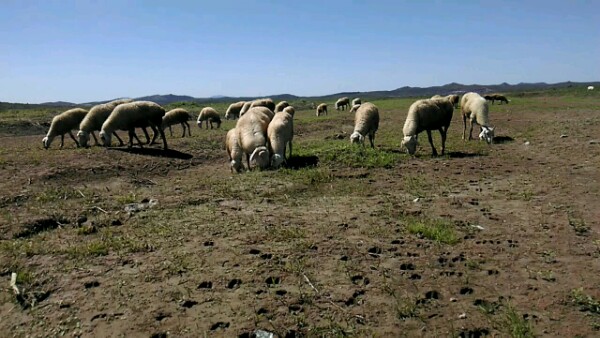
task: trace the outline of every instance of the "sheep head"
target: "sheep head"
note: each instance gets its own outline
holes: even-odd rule
[[[202,122],[203,121],[199,120],[197,122],[198,127],[201,128],[202,128]]]
[[[87,132],[80,130],[77,134],[77,139],[78,137],[80,146],[85,147],[89,146],[88,145],[89,139],[89,135]]]
[[[485,140],[488,144],[492,144],[493,143],[494,135],[494,128],[483,126],[482,125],[482,129],[479,135],[480,140]]]
[[[354,104],[349,112],[350,113],[357,113],[355,112],[359,109],[357,108],[360,108],[361,104],[355,104],[355,106]]]
[[[278,168],[284,161],[284,157],[279,154],[274,154],[271,159],[271,166],[275,168]]]
[[[241,162],[235,161],[237,160],[233,160],[230,163],[232,172],[235,171],[237,173],[241,172],[242,166]]]
[[[402,143],[401,141],[401,145],[407,149],[407,153],[411,155],[414,155],[416,151],[416,148],[418,144],[418,140],[416,135],[411,135],[413,136],[406,136],[404,137]]]
[[[100,140],[101,138],[102,144],[106,147],[111,146],[111,134],[107,133],[104,130],[99,133]]]
[[[50,138],[47,136],[45,137],[44,137],[42,141],[44,149],[48,149],[53,139],[54,138]]]
[[[250,162],[255,164],[256,165],[261,169],[266,169],[269,165],[270,161],[268,160],[270,159],[269,152],[266,146],[260,146],[256,148],[255,148],[250,157]]]
[[[364,136],[359,133],[355,131],[351,134],[350,138],[351,142],[352,143],[356,143],[363,144],[364,142]]]

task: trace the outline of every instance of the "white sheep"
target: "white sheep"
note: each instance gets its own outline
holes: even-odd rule
[[[318,105],[316,109],[316,116],[327,115],[327,105],[326,103],[322,103]]]
[[[362,101],[361,100],[360,98],[354,98],[352,101],[351,106],[360,105]]]
[[[355,104],[357,105],[353,105],[349,112],[350,113],[357,113],[355,112],[359,109],[357,108],[360,108],[361,104]]]
[[[251,105],[252,105],[252,101],[249,101],[245,102],[240,111],[239,117],[240,117],[246,113],[249,110]]]
[[[290,106],[290,104],[286,101],[280,101],[275,107],[274,113],[275,111],[275,113],[283,111],[286,107]]]
[[[129,147],[133,146],[134,137],[142,148],[142,144],[134,130],[149,125],[157,129],[163,140],[163,149],[166,150],[168,149],[166,138],[161,127],[162,123],[162,119],[165,114],[165,110],[159,105],[153,102],[147,101],[134,101],[136,102],[127,103],[117,106],[103,124],[99,135],[102,141],[104,146],[111,146],[111,135],[117,130],[127,130],[129,134]],[[154,139],[158,136],[156,133]]]
[[[228,155],[232,172],[236,172],[238,173],[243,169],[243,165],[242,160],[243,152],[239,143],[238,137],[238,133],[235,127],[227,132],[226,139],[226,148]]]
[[[355,143],[364,144],[364,138],[368,135],[371,146],[374,149],[374,142],[375,134],[378,129],[379,123],[379,112],[377,106],[371,103],[367,102],[360,105],[356,110],[354,131],[350,137],[351,143]]]
[[[269,108],[271,111],[275,111],[275,104],[271,98],[263,98],[261,99],[257,99],[251,102],[250,108],[256,107],[260,107],[260,106]]]
[[[454,109],[455,107],[456,109],[459,102],[460,97],[459,95],[451,94],[446,96],[436,95],[432,96],[431,99],[446,99],[450,101],[453,105]]]
[[[199,128],[202,128],[202,122],[206,120],[206,129],[208,129],[210,122],[210,128],[213,129],[213,122],[217,123],[217,128],[220,128],[221,123],[221,119],[218,112],[213,108],[211,107],[206,107],[201,110],[201,111],[198,116],[197,120],[197,124]]]
[[[53,118],[47,135],[43,138],[42,142],[45,149],[48,149],[54,138],[60,135],[61,139],[60,147],[62,150],[64,143],[64,134],[68,133],[70,137],[74,140],[77,147],[80,147],[79,143],[72,133],[71,131],[78,128],[81,122],[88,112],[81,108],[73,108],[57,115]]]
[[[91,108],[79,125],[79,131],[77,135],[81,147],[88,147],[90,133],[94,139],[96,145],[98,145],[98,141],[93,131],[101,130],[102,125],[115,108],[120,104],[134,102],[130,99],[119,99],[106,103],[97,105]],[[123,145],[123,142],[115,132],[115,136],[119,141],[120,145]]]
[[[239,118],[240,114],[240,113],[246,102],[244,101],[238,101],[240,102],[233,103],[230,105],[226,111],[225,115],[225,119],[229,120],[230,119],[235,119]]]
[[[286,147],[289,147],[289,152],[287,160],[291,159],[292,153],[293,127],[293,116],[294,109],[291,107],[286,107],[283,111],[275,113],[275,115],[272,120],[268,125],[267,134],[269,142],[269,149],[272,155],[271,160],[271,166],[275,168],[279,167],[285,160]]]
[[[338,110],[344,110],[349,107],[350,103],[350,101],[348,97],[342,97],[335,102],[335,109]]]
[[[264,169],[268,167],[270,158],[268,149],[267,128],[273,116],[273,112],[269,108],[263,107],[250,108],[245,114],[240,117],[236,125],[237,135],[239,144],[242,150],[246,155],[248,169],[251,169],[251,162],[260,168]]]
[[[466,127],[468,119],[470,124],[469,137],[470,141],[472,138],[473,123],[477,123],[481,129],[479,136],[480,140],[484,139],[489,144],[493,143],[494,133],[494,128],[489,125],[489,107],[485,98],[474,92],[470,92],[465,94],[464,94],[461,100],[461,105],[463,121],[463,140],[465,140]]]
[[[437,157],[437,152],[433,143],[431,132],[433,130],[439,130],[441,136],[442,142],[441,154],[443,155],[445,151],[445,144],[448,130],[453,114],[454,107],[451,101],[447,98],[439,98],[435,99],[429,99],[417,100],[410,106],[403,129],[404,138],[401,145],[406,148],[408,153],[412,155],[416,152],[416,148],[418,144],[418,134],[423,131],[427,132],[429,142],[432,148],[432,155]]]
[[[173,134],[171,126],[177,124],[181,124],[183,131],[182,137],[185,137],[186,127],[188,131],[189,136],[191,137],[191,129],[188,120],[192,119],[192,115],[186,110],[182,108],[176,108],[169,111],[163,116],[162,121],[162,128],[163,130],[168,127],[172,138]]]
[[[590,91],[594,90],[594,86],[589,86],[588,85],[587,90]]]

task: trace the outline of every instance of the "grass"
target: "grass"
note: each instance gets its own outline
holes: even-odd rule
[[[422,218],[410,218],[405,221],[405,227],[408,232],[423,238],[431,240],[437,243],[454,245],[459,242],[459,236],[452,223],[443,220]]]
[[[587,312],[596,315],[600,315],[600,301],[585,293],[584,292],[583,288],[579,288],[571,291],[570,297],[571,303],[579,307],[580,311]]]
[[[530,321],[524,318],[524,316],[519,312],[509,303],[507,303],[506,306],[501,323],[507,333],[510,337],[517,338],[531,338],[535,337],[532,325]]]

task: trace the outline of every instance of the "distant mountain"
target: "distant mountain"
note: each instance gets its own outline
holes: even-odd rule
[[[304,99],[309,100],[332,100],[343,96],[367,98],[393,98],[416,97],[426,97],[435,95],[462,94],[468,92],[477,92],[483,94],[494,92],[502,93],[519,92],[526,92],[565,88],[595,86],[600,89],[600,82],[574,82],[569,81],[551,84],[542,82],[534,83],[520,83],[512,85],[505,82],[500,84],[490,85],[449,83],[441,86],[423,87],[414,87],[406,86],[391,90],[362,92],[343,92],[315,97],[304,97],[288,94],[267,95],[262,97],[269,97],[276,101],[292,101]],[[135,98],[135,100],[147,100],[163,105],[179,102],[190,102],[204,104],[252,100],[259,97],[233,97],[217,95],[206,98],[197,98],[190,96],[170,94],[166,95],[154,95]],[[61,101],[38,104],[28,104],[0,102],[0,109],[16,109],[42,107],[48,108],[82,106],[91,106],[113,100],[107,100],[77,104]]]

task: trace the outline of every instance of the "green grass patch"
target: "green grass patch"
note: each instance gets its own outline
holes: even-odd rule
[[[507,304],[503,319],[502,325],[508,333],[510,337],[517,338],[531,338],[535,337],[532,326],[531,322],[524,318],[522,314],[515,309],[511,304]]]
[[[456,244],[459,240],[459,236],[457,232],[454,228],[454,225],[446,221],[442,220],[419,218],[412,218],[407,220],[405,226],[408,232],[433,241],[443,244]]]
[[[580,311],[585,312],[589,312],[596,315],[600,315],[600,301],[599,301],[591,296],[584,293],[583,288],[579,288],[571,291],[570,297],[573,304],[579,307]]]

